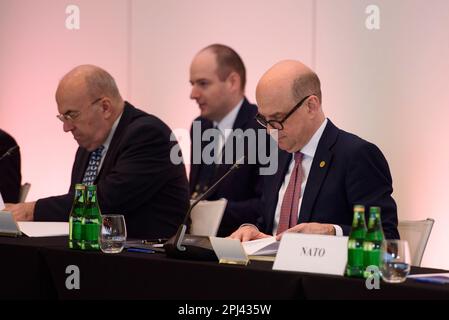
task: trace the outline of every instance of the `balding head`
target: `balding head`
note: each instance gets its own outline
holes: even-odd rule
[[[279,147],[290,152],[294,152],[298,151],[307,144],[310,139],[325,119],[324,113],[321,108],[321,93],[319,77],[308,67],[299,61],[285,60],[276,64],[267,71],[259,81],[256,90],[256,97],[259,109],[259,113],[268,120],[283,121],[284,130],[279,131]],[[284,119],[304,97],[303,104],[284,120]]]
[[[215,44],[202,49],[194,58],[190,67],[190,83],[192,84],[191,99],[196,100],[201,111],[201,116],[211,121],[220,121],[235,108],[244,96],[244,90],[246,78],[245,68],[242,60],[238,54],[231,48],[227,46],[219,44]]]
[[[56,93],[56,98],[59,113],[66,116],[66,120],[61,118],[64,122],[64,131],[71,131],[80,146],[85,148],[90,151],[100,146],[106,139],[115,121],[123,111],[124,104],[114,79],[108,72],[96,66],[90,65],[82,65],[73,69],[62,78],[58,86]]]
[[[276,64],[265,73],[259,81],[256,91],[256,95],[262,95],[267,91],[272,91],[276,88],[279,93],[285,96],[299,100],[308,95],[316,95],[321,103],[321,94],[320,81],[315,72],[301,62],[292,60],[285,60]]]
[[[92,65],[80,65],[68,72],[60,81],[56,94],[56,98],[62,93],[67,94],[70,92],[79,96],[82,95],[86,96],[91,100],[100,97],[107,97],[115,102],[114,104],[121,103],[122,99],[114,79],[111,75],[102,68]]]

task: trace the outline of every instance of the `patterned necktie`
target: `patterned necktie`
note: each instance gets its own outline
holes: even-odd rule
[[[303,155],[299,152],[294,154],[295,164],[286,190],[283,199],[278,227],[277,234],[279,234],[292,227],[296,225],[298,220],[298,212],[299,202],[301,195],[301,187],[303,175],[303,172],[301,164]]]
[[[102,154],[103,149],[104,151],[104,146],[102,145],[91,153],[87,169],[86,169],[82,183],[86,185],[92,185],[94,182],[96,178],[98,172],[98,168],[101,160]]]

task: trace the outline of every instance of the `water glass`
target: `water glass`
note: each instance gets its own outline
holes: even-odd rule
[[[409,247],[407,240],[384,240],[382,246],[382,262],[381,266],[380,271],[382,278],[385,282],[392,283],[400,283],[405,281],[407,276],[410,271],[410,265],[411,261]]]
[[[123,215],[115,214],[108,214],[106,215],[102,215],[102,222],[100,234],[100,247],[102,252],[107,253],[120,253],[123,249],[125,245],[127,236],[126,226],[125,219]]]

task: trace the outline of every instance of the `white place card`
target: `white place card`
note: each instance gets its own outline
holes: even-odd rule
[[[245,252],[241,243],[239,240],[226,238],[210,237],[211,244],[218,259],[220,263],[234,264],[247,265],[249,261],[248,257]]]
[[[347,250],[348,237],[342,237],[322,235],[315,235],[296,233],[286,233],[282,237],[278,252],[273,267],[274,270],[279,270],[338,275],[344,275],[347,259]]]

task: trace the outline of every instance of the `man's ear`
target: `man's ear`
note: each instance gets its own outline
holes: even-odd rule
[[[320,102],[317,96],[313,95],[307,101],[307,106],[308,110],[312,111],[316,111],[318,110],[320,106]]]
[[[106,97],[104,98],[103,98],[100,105],[101,109],[102,112],[105,119],[109,119],[112,115],[112,102],[110,98]]]
[[[228,82],[232,91],[240,91],[241,87],[241,81],[240,77],[238,73],[234,71],[232,71],[229,75],[227,79]]]

